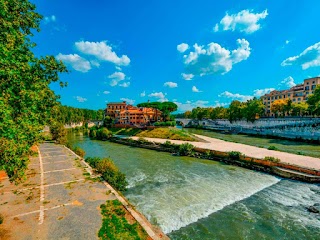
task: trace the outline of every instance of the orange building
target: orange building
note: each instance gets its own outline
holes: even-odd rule
[[[160,110],[152,108],[140,107],[140,108],[135,106],[129,105],[127,105],[125,101],[121,103],[111,103],[107,104],[106,115],[111,117],[115,122],[116,123],[134,125],[144,126],[154,122],[160,121],[162,120],[161,116],[162,112]]]

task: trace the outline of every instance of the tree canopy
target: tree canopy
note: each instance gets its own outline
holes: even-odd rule
[[[34,55],[31,49],[37,45],[30,40],[34,31],[40,31],[39,24],[42,17],[35,10],[35,5],[26,0],[0,0],[0,93],[0,168],[5,170],[11,179],[21,179],[27,166],[29,149],[36,142],[40,139],[40,132],[43,128],[51,119],[52,110],[56,108],[58,96],[48,86],[53,82],[59,82],[59,73],[67,72],[66,68],[62,62],[58,61],[52,56],[44,56],[39,58]],[[60,81],[60,87],[66,84]]]
[[[144,102],[146,103],[141,103],[136,106],[141,107],[149,107],[157,109],[161,111],[162,111],[162,116],[164,119],[165,120],[170,120],[170,113],[176,111],[178,107],[175,103],[171,102]]]
[[[307,101],[307,102],[309,106],[309,111],[314,115],[320,115],[320,86],[319,86],[313,91],[315,92],[311,95],[309,97]]]

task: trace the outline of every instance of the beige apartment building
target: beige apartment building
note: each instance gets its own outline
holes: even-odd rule
[[[309,95],[313,93],[318,84],[319,86],[320,84],[320,77],[315,77],[313,78],[305,79],[303,83],[302,84],[298,84],[295,86],[287,90],[279,90],[281,91],[275,90],[260,97],[262,101],[265,106],[265,112],[266,116],[274,116],[274,113],[271,112],[271,106],[274,101],[280,99],[291,99],[293,103],[306,102],[308,98]]]

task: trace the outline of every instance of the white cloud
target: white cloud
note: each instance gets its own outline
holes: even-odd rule
[[[251,50],[249,46],[249,42],[244,39],[238,39],[237,42],[238,48],[231,51],[224,48],[218,44],[213,42],[208,44],[207,46],[201,46],[196,43],[193,47],[194,47],[194,51],[189,52],[189,54],[184,55],[184,63],[186,66],[186,71],[189,73],[183,73],[182,76],[191,78],[192,76],[199,75],[201,76],[213,74],[224,74],[228,72],[232,69],[233,65],[240,62],[246,60],[250,56]]]
[[[140,97],[145,97],[146,96],[146,92],[144,91],[140,93]]]
[[[242,95],[238,93],[232,93],[228,91],[226,91],[218,95],[220,97],[224,97],[229,98],[233,100],[247,101],[248,100],[253,98],[253,96],[247,95]]]
[[[124,80],[126,77],[126,75],[122,72],[115,72],[107,77],[110,79],[111,79],[110,84],[111,86],[115,86],[118,85],[119,82]]]
[[[182,44],[177,45],[177,50],[181,53],[185,52],[189,47],[189,45],[185,43],[180,43]]]
[[[118,85],[121,87],[125,87],[126,88],[130,86],[130,82],[125,82],[121,84]]]
[[[99,62],[95,60],[91,60],[90,62],[92,66],[99,67],[100,67],[100,63]]]
[[[87,99],[80,96],[76,96],[76,100],[79,102],[83,103],[83,102],[87,101]]]
[[[268,15],[268,11],[266,10],[260,13],[254,13],[250,10],[243,10],[235,14],[229,15],[228,13],[221,19],[220,23],[215,25],[214,30],[216,32],[220,30],[223,31],[227,31],[227,30],[244,32],[248,34],[252,33],[260,29],[262,27],[261,26],[258,22],[263,19],[265,19]]]
[[[135,103],[135,100],[127,98],[120,98],[120,100],[125,101],[129,104],[132,105]]]
[[[110,91],[104,91],[103,94],[110,94]]]
[[[271,92],[272,91],[276,89],[273,88],[267,88],[263,89],[256,89],[253,91],[253,95],[256,97],[259,97]]]
[[[174,82],[166,82],[165,81],[164,86],[171,88],[175,88],[178,87],[178,84]]]
[[[158,101],[161,102],[165,102],[169,100],[166,98],[166,94],[165,94],[161,92],[156,92],[152,93],[147,96],[152,97],[158,98],[157,102]]]
[[[51,22],[55,22],[56,20],[56,19],[55,15],[50,15],[52,16],[48,16],[44,17],[44,23],[46,24]]]
[[[301,53],[298,55],[285,59],[281,64],[281,66],[287,66],[296,64],[297,65],[301,65],[302,69],[305,70],[311,67],[316,67],[320,66],[320,42],[317,43],[307,48]]]
[[[181,74],[183,79],[186,80],[193,80],[191,79],[195,76],[192,74],[187,74],[183,73]]]
[[[121,71],[122,71],[122,68],[118,66],[115,66],[116,70]]]
[[[84,72],[88,72],[91,68],[91,66],[90,62],[85,59],[81,57],[77,54],[72,54],[66,55],[59,53],[56,57],[56,59],[60,60],[67,64],[71,65],[76,71]]]
[[[283,86],[285,86],[290,88],[296,85],[296,83],[295,83],[293,78],[290,76],[288,77],[281,81],[282,82],[278,85]]]
[[[219,101],[215,101],[215,105],[214,103],[213,107],[224,107],[230,104],[228,103],[222,103]]]
[[[290,42],[291,41],[287,40],[286,39],[285,44],[289,44]]]
[[[194,109],[192,108],[201,107],[207,107],[207,104],[210,102],[208,101],[199,100],[195,101],[187,101],[184,103],[178,102],[176,101],[173,103],[177,104],[178,108],[178,111],[184,112],[186,111]]]
[[[195,86],[192,87],[192,92],[198,92],[196,93],[203,92],[201,91]]]
[[[120,57],[113,51],[111,46],[107,45],[107,41],[95,42],[84,41],[80,41],[75,43],[76,48],[81,52],[85,54],[92,55],[98,58],[99,60],[111,62],[117,65],[124,66],[125,66],[129,65],[130,61],[129,57],[127,55],[123,55]]]

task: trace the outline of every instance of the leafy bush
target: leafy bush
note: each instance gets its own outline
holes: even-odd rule
[[[52,140],[56,140],[55,141],[60,144],[65,144],[67,141],[67,130],[65,129],[63,124],[60,123],[56,123],[50,126],[50,132],[52,136]]]
[[[178,153],[180,154],[178,155],[184,156],[188,156],[192,154],[194,149],[194,146],[188,143],[184,143],[186,144],[181,144],[179,147]]]
[[[80,147],[76,146],[76,147],[71,149],[78,155],[83,158],[85,156],[86,152],[82,149]]]
[[[126,180],[125,174],[121,173],[114,163],[110,158],[106,158],[100,159],[102,158],[95,157],[93,158],[89,157],[85,159],[86,163],[87,161],[91,167],[95,168],[97,172],[99,172],[106,181],[112,186],[116,189],[120,191],[125,191],[128,184]]]
[[[151,143],[149,141],[144,138],[140,137],[139,137],[137,141],[138,143],[142,144],[146,144]]]
[[[268,147],[268,150],[278,150],[278,148],[272,145]]]
[[[96,134],[96,138],[99,140],[106,140],[112,137],[113,136],[112,132],[108,130],[109,129],[102,127],[104,128],[99,128],[101,129],[97,130]]]
[[[94,129],[90,129],[89,136],[90,138],[95,139],[97,136],[97,131]]]
[[[229,158],[233,160],[239,160],[240,158],[243,154],[240,152],[236,151],[232,151],[228,153]]]
[[[264,160],[269,161],[276,163],[279,163],[281,161],[279,160],[281,159],[270,156],[266,156],[264,159]]]
[[[165,139],[178,140],[191,141],[195,141],[196,139],[191,135],[185,131],[173,128],[154,128],[156,129],[148,130],[144,131],[137,134],[136,136],[141,137],[160,138]]]

